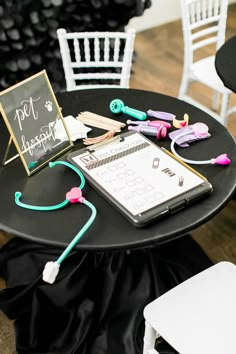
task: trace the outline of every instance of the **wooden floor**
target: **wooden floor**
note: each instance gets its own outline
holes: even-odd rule
[[[141,32],[137,33],[135,44],[136,59],[133,65],[133,72],[131,80],[131,88],[149,90],[177,97],[181,79],[183,62],[183,46],[181,22],[176,21],[165,25]],[[228,260],[236,263],[236,201],[230,201],[226,207],[216,216],[210,221],[192,232],[192,237],[198,242],[209,257],[215,262],[223,260]],[[7,319],[0,310],[0,354],[11,354],[16,353],[15,348],[13,326],[12,322]],[[236,34],[236,4],[229,5],[226,36],[228,38]],[[198,85],[194,85],[191,90],[197,99],[208,106],[211,101],[211,91]],[[229,118],[227,129],[236,138],[236,113]],[[0,231],[0,247],[9,240],[9,235]],[[231,105],[236,105],[236,95],[232,96]],[[0,289],[5,286],[3,279],[0,278]]]

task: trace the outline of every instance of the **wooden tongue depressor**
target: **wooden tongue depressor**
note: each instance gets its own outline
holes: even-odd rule
[[[87,125],[99,128],[106,130],[111,131],[115,130],[117,132],[121,132],[121,128],[125,127],[126,124],[97,114],[87,111],[78,114],[77,119],[81,122]]]

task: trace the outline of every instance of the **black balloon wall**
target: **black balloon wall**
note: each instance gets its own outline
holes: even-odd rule
[[[64,74],[62,66],[60,53],[56,30],[61,27],[69,31],[123,31],[131,18],[142,15],[145,9],[151,7],[151,0],[35,0],[0,0],[0,91],[46,68],[46,70],[55,93],[65,88]]]

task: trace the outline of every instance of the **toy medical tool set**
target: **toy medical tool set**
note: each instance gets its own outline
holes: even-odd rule
[[[177,119],[175,115],[171,113],[159,111],[154,111],[150,109],[146,113],[126,106],[122,100],[118,99],[115,99],[111,101],[109,106],[112,113],[117,114],[122,112],[135,118],[142,121],[135,121],[127,120],[128,130],[136,131],[145,135],[154,136],[159,140],[166,138],[167,134],[172,140],[170,148],[173,154],[184,162],[192,164],[207,164],[228,165],[231,161],[226,154],[222,154],[216,157],[206,160],[199,161],[183,158],[177,153],[174,147],[175,143],[182,147],[187,147],[190,143],[208,138],[211,136],[208,131],[207,125],[200,122],[189,126],[189,118],[188,114],[184,114],[183,120]],[[168,134],[167,131],[171,128],[171,124],[163,121],[163,119],[165,120],[172,121],[173,126],[178,130]],[[162,120],[162,121],[152,120],[154,121],[144,120],[148,117],[154,117]]]

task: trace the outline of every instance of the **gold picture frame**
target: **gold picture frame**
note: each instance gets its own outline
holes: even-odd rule
[[[73,143],[70,136],[56,98],[45,70],[44,70],[8,88],[0,93],[0,111],[10,135],[3,161],[3,166],[20,156],[20,158],[29,177],[30,176],[54,159],[72,147]],[[9,150],[13,142],[18,153],[9,159]]]

